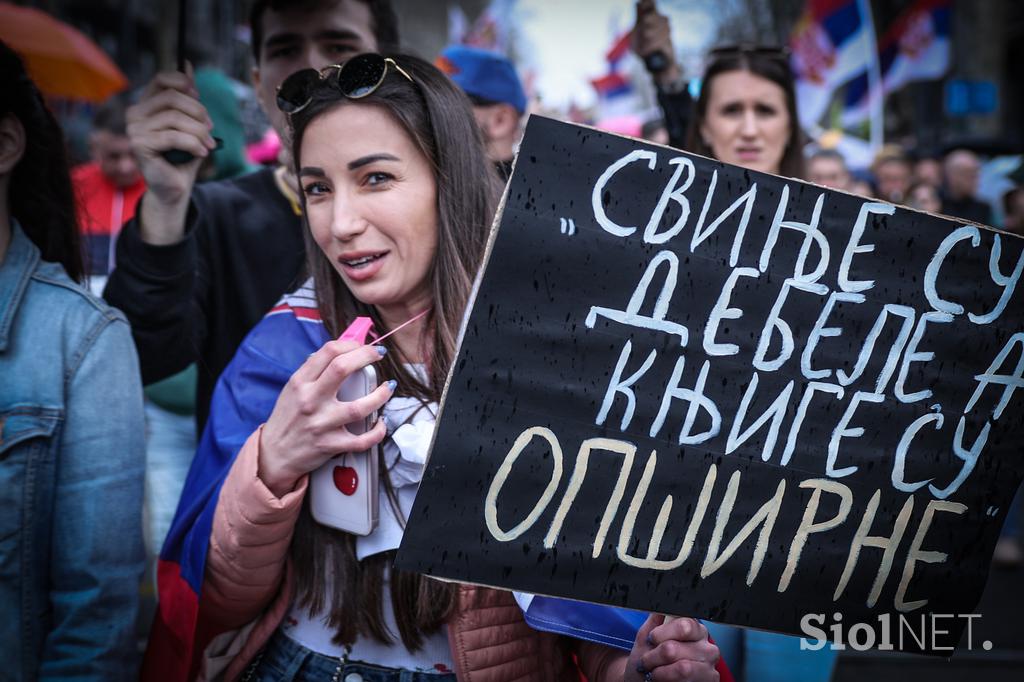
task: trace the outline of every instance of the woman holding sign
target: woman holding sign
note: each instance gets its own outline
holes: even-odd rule
[[[688,150],[748,169],[801,179],[804,175],[803,143],[796,103],[794,82],[787,51],[781,47],[740,46],[712,49],[703,79],[692,124],[688,131]],[[800,638],[709,623],[713,637],[742,679],[760,682],[824,682],[830,678],[837,654],[827,648],[816,651],[800,650]]]
[[[457,333],[484,250],[498,186],[482,147],[468,100],[443,74],[420,58],[363,54],[340,66],[297,72],[282,84],[277,103],[290,116],[295,164],[303,198],[311,281],[285,300],[252,331],[221,378],[204,435],[163,555],[160,615],[147,657],[146,674],[168,680],[168,668],[187,651],[182,678],[198,673],[259,680],[473,680],[486,667],[485,679],[573,679],[576,658],[589,680],[717,680],[718,653],[701,624],[687,617],[667,623],[652,615],[640,630],[631,653],[531,630],[508,592],[446,583],[390,568],[422,471],[444,382],[454,355]],[[354,458],[381,445],[379,518],[357,534],[316,522],[317,472],[340,453]],[[343,466],[334,467],[334,495],[356,496],[370,484]],[[367,377],[373,367],[377,388],[349,398],[343,390],[351,377]],[[389,338],[364,344],[368,320]]]

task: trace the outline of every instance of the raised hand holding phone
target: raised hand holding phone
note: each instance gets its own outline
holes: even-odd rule
[[[190,68],[183,72],[160,72],[146,86],[139,101],[127,110],[127,132],[147,186],[146,198],[141,203],[141,228],[143,240],[150,244],[162,245],[176,243],[184,237],[186,215],[192,190],[203,161],[217,145],[211,134],[213,125],[208,113],[200,101]],[[170,163],[163,154],[171,150],[185,151],[193,158],[180,164]]]
[[[356,433],[347,425],[360,423],[377,413],[394,393],[396,382],[390,381],[377,387],[367,394],[350,401],[338,400],[338,393],[346,379],[379,361],[386,351],[382,346],[368,346],[348,339],[329,342],[311,356],[292,376],[282,391],[269,418],[261,430],[258,475],[271,492],[280,497],[293,490],[303,476],[314,471],[340,453],[366,452],[381,442],[387,433],[383,420],[376,420],[365,433]]]

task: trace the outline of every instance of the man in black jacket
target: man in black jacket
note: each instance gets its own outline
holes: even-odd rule
[[[129,110],[129,134],[148,187],[135,218],[124,226],[117,244],[117,265],[104,292],[108,302],[124,311],[130,322],[141,363],[143,381],[147,384],[168,377],[195,361],[198,366],[196,417],[200,430],[205,423],[215,382],[248,332],[283,294],[300,284],[304,265],[304,238],[296,182],[286,153],[280,166],[234,179],[194,186],[201,163],[215,148],[209,116],[199,100],[191,75],[165,71],[152,79],[139,103]],[[250,13],[254,64],[252,79],[261,104],[288,151],[287,122],[275,103],[277,86],[292,72],[339,63],[358,53],[397,47],[397,21],[389,0],[256,0]],[[172,148],[189,152],[196,158],[182,165],[170,165],[161,155]]]

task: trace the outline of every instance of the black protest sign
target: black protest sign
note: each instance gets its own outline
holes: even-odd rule
[[[576,126],[535,117],[530,121],[444,399],[432,452],[398,558],[398,566],[444,578],[800,634],[802,618],[826,630],[839,612],[845,625],[862,622],[875,629],[934,615],[972,614],[985,582],[992,548],[1021,475],[1024,392],[1023,239]],[[893,647],[941,653],[956,643],[969,619],[953,617],[920,641],[906,636]]]

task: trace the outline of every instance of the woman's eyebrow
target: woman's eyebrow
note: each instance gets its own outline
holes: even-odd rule
[[[355,170],[363,166],[379,161],[400,161],[399,157],[386,153],[381,153],[364,156],[349,162],[347,166],[349,170]]]
[[[301,177],[305,176],[324,177],[326,174],[322,168],[318,167],[302,167],[297,174]]]

